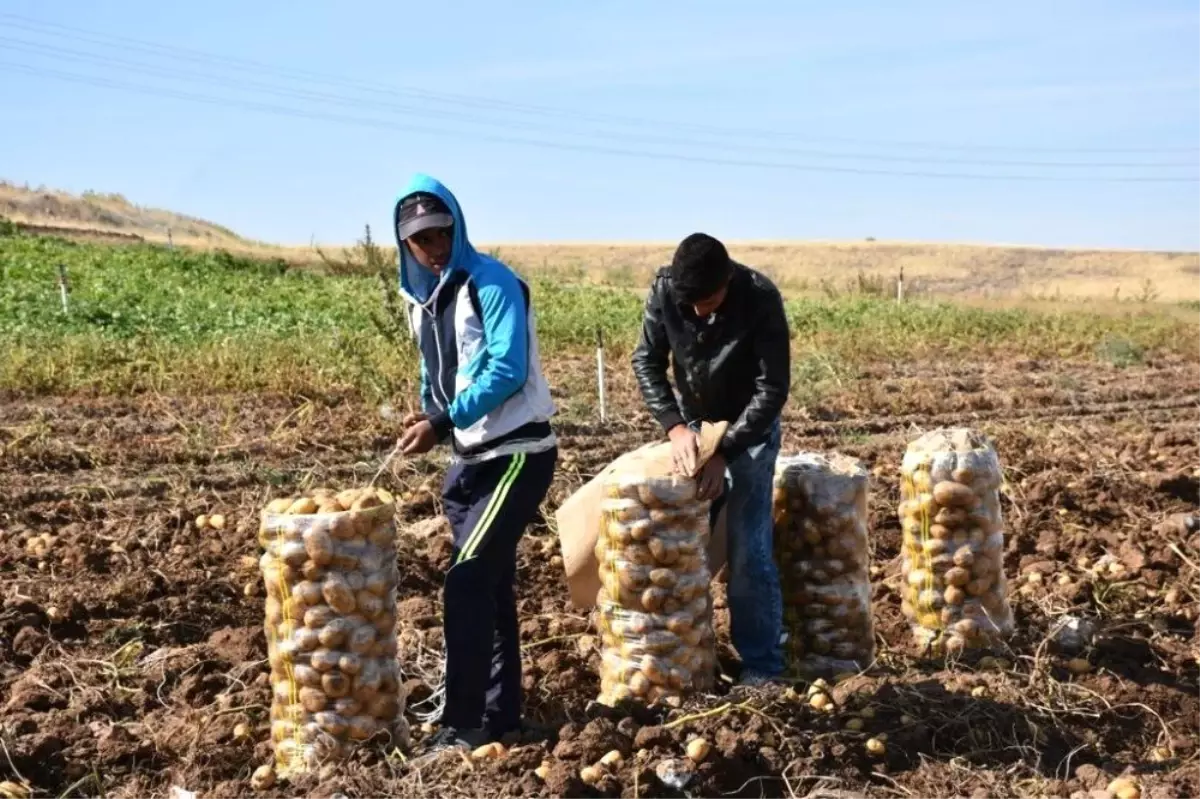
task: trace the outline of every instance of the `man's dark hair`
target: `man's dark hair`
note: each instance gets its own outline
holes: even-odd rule
[[[733,264],[724,245],[718,240],[706,234],[694,233],[683,240],[676,250],[670,268],[673,287],[679,298],[685,302],[697,302],[713,296],[725,286],[733,271]]]

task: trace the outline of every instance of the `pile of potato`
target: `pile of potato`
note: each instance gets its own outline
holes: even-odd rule
[[[677,706],[688,692],[710,688],[715,670],[715,642],[711,623],[710,574],[707,557],[710,503],[697,500],[695,480],[670,476],[656,477],[637,474],[615,474],[606,482],[602,529],[596,548],[602,586],[597,597],[597,624],[603,641],[600,702],[611,705],[625,700]]]
[[[903,531],[902,610],[911,623],[918,643],[932,650],[953,653],[968,648],[989,647],[1012,631],[1014,620],[1007,600],[1002,558],[1004,543],[999,491],[1003,478],[998,456],[985,437],[967,428],[934,430],[909,444],[902,462],[902,501],[898,509]]]
[[[857,460],[840,455],[826,456],[807,453],[777,460],[774,486],[775,554],[779,569],[784,607],[784,626],[788,636],[784,655],[792,672],[810,678],[862,670],[873,660],[875,644],[870,599],[868,532],[867,528],[868,474]]]
[[[409,737],[402,717],[405,699],[398,680],[396,614],[395,504],[389,492],[370,488],[339,492],[320,488],[304,496],[272,500],[262,514],[259,541],[265,551],[259,562],[267,594],[265,624],[273,692],[271,736],[280,773],[297,773],[324,761],[345,756],[354,743],[385,733],[402,742]]]

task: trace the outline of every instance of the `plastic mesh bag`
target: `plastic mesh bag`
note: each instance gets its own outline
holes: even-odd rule
[[[950,652],[990,646],[1011,633],[1014,625],[1003,568],[1004,531],[998,491],[1004,479],[997,454],[982,434],[963,428],[934,430],[909,444],[902,462],[902,501],[898,509],[903,530],[902,611],[910,621],[918,644],[933,651]]]
[[[354,744],[383,734],[401,742],[408,739],[396,655],[396,591],[398,576],[395,555],[395,507],[389,493],[368,489],[335,493],[319,489],[309,496],[273,501],[262,514],[259,541],[265,551],[259,562],[266,589],[265,627],[272,687],[271,738],[279,774],[301,773],[324,761],[345,757]]]
[[[626,700],[678,706],[686,694],[711,687],[715,668],[715,643],[711,622],[710,574],[707,556],[710,503],[696,500],[696,481],[672,476],[650,476],[640,473],[612,474],[605,483],[602,529],[596,547],[601,587],[597,597],[597,625],[601,633],[601,702],[610,705]]]
[[[806,453],[777,460],[774,491],[775,549],[784,601],[785,655],[790,671],[809,678],[862,670],[873,660],[875,645],[870,603],[869,556],[867,518],[869,475],[857,460],[843,456]]]

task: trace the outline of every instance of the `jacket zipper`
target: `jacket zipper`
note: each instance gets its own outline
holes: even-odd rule
[[[422,306],[429,316],[434,338],[435,350],[437,361],[437,378],[435,383],[436,391],[440,392],[442,399],[442,411],[448,410],[450,401],[445,392],[443,382],[444,357],[441,348],[439,330],[440,326],[436,311],[437,302],[442,286],[439,283],[430,299],[432,310],[427,306]]]

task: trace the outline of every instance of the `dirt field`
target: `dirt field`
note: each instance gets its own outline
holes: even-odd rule
[[[837,713],[819,713],[787,691],[719,691],[668,717],[649,713],[632,718],[587,709],[599,685],[589,616],[568,606],[554,532],[542,524],[521,545],[519,581],[528,716],[547,730],[530,734],[501,761],[472,763],[450,753],[426,761],[371,749],[343,769],[271,788],[265,795],[682,796],[656,780],[655,765],[682,756],[687,738],[702,733],[715,747],[685,789],[692,796],[1090,796],[1122,773],[1132,774],[1145,797],[1200,796],[1197,617],[1200,610],[1200,533],[1181,516],[1198,510],[1197,377],[1195,362],[1160,359],[1135,368],[1008,361],[971,366],[881,365],[862,373],[819,407],[788,410],[785,449],[836,449],[861,458],[874,470],[871,510],[878,662],[868,672],[836,686]],[[0,779],[28,783],[36,796],[163,796],[174,785],[208,796],[250,796],[250,772],[269,760],[267,671],[255,515],[267,498],[305,484],[353,485],[369,479],[396,432],[372,408],[331,398],[320,404],[270,396],[196,397],[147,395],[134,399],[0,400],[0,741]],[[1007,472],[1005,561],[1018,628],[1005,669],[978,670],[970,659],[948,666],[916,658],[899,607],[898,465],[905,444],[921,427],[967,423],[993,435]],[[436,651],[440,630],[438,592],[450,545],[429,519],[436,517],[437,461],[405,462],[383,479],[412,499],[401,513],[401,631]],[[656,435],[636,408],[629,376],[621,373],[613,385],[619,423],[562,425],[563,453],[550,509],[617,454]],[[1068,612],[1095,619],[1101,630],[1087,654],[1094,671],[1073,676],[1050,638],[1055,622]],[[615,748],[626,758],[593,788],[580,781],[578,772]],[[217,511],[231,520],[224,533],[195,531],[194,517]],[[723,665],[732,671],[726,614],[718,612]],[[863,742],[886,732],[885,756],[868,757]],[[845,729],[848,717],[871,707],[862,733]],[[412,706],[430,689],[411,672]],[[545,760],[550,766],[545,782],[532,773]]]

